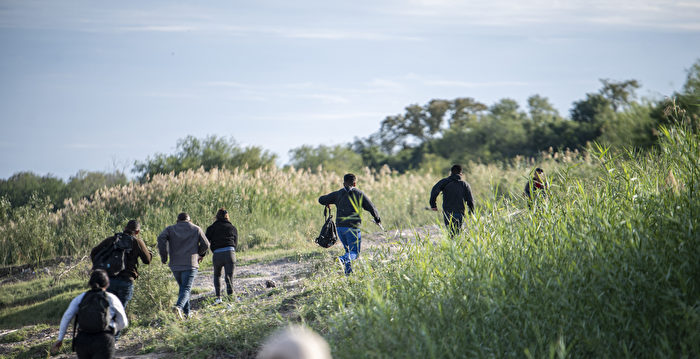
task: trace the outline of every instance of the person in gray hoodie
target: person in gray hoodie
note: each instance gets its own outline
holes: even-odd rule
[[[206,254],[209,247],[209,242],[202,229],[192,223],[189,215],[183,212],[178,215],[176,224],[166,227],[160,234],[157,239],[159,251],[163,265],[168,263],[168,256],[170,256],[170,261],[169,266],[179,286],[179,290],[178,299],[173,309],[177,316],[182,319],[184,315],[189,317],[190,309],[190,305],[189,301],[192,284],[198,272],[199,264]]]

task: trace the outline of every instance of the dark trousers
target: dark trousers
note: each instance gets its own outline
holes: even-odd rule
[[[232,278],[235,266],[235,251],[223,251],[225,252],[214,253],[213,256],[214,278],[214,284],[216,296],[220,298],[221,292],[221,276],[222,268],[224,271],[224,277],[228,296],[229,295],[233,294]]]
[[[74,340],[74,348],[78,358],[81,359],[110,359],[114,358],[115,352],[115,343],[114,336],[109,333],[97,333],[93,334],[81,332],[79,331]]]
[[[458,234],[461,230],[463,222],[464,217],[464,213],[460,212],[448,212],[443,212],[444,220],[445,225],[448,230],[449,234],[451,238]]]

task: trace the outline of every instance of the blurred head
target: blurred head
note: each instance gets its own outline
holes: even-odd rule
[[[323,338],[313,331],[305,327],[299,326],[290,326],[274,334],[269,338],[266,341],[256,359],[330,359],[331,355],[329,347],[327,343]]]
[[[225,208],[221,208],[217,211],[216,215],[216,219],[219,220],[229,220],[229,216],[228,212]]]
[[[456,174],[462,174],[462,166],[457,164],[456,164],[451,167],[451,174],[455,175]]]
[[[109,286],[109,278],[106,271],[99,269],[92,271],[88,284],[92,290],[105,289]]]
[[[189,214],[185,213],[187,212],[183,212],[179,214],[178,213],[177,220],[178,222],[183,221],[189,221],[191,220]]]
[[[544,174],[545,176],[543,169],[539,168],[536,168],[534,172],[534,177],[536,180],[540,180],[544,179]]]
[[[350,186],[354,187],[356,184],[356,177],[354,174],[350,173],[344,175],[344,185],[346,186]]]
[[[137,220],[133,219],[128,222],[124,229],[124,234],[134,235],[138,234],[140,231],[140,224]]]

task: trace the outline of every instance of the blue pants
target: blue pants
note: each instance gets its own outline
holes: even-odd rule
[[[344,264],[345,270],[345,274],[348,274],[352,272],[351,261],[356,260],[359,256],[361,245],[361,233],[359,228],[343,227],[337,227],[338,235],[345,249],[345,254],[339,257],[340,261]]]
[[[190,303],[189,301],[192,285],[198,271],[195,267],[194,269],[182,271],[172,271],[179,286],[178,300],[175,305],[180,308],[187,317],[190,312]]]
[[[110,284],[107,291],[113,294],[118,297],[122,304],[125,310],[128,302],[130,301],[133,296],[133,282],[131,281],[120,278],[110,278]],[[114,337],[115,341],[119,339],[120,333],[121,332],[117,332]]]

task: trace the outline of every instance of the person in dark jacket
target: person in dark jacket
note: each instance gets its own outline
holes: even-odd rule
[[[361,219],[361,210],[363,209],[371,213],[376,224],[382,223],[377,210],[371,200],[363,192],[356,188],[356,175],[349,173],[344,176],[344,182],[343,187],[337,191],[321,196],[318,200],[321,205],[329,206],[334,203],[337,207],[336,222],[338,235],[345,249],[345,254],[338,258],[344,269],[346,276],[352,272],[351,262],[359,257],[361,245],[361,235],[360,231]]]
[[[214,223],[208,227],[205,234],[210,243],[210,248],[213,253],[214,280],[214,284],[216,296],[215,304],[221,303],[221,270],[224,269],[224,275],[226,286],[227,295],[233,295],[232,279],[236,260],[235,253],[238,243],[238,235],[236,227],[232,225],[229,219],[229,215],[226,209],[220,208],[216,214],[216,219]]]
[[[532,202],[541,195],[546,195],[547,186],[545,174],[543,168],[536,168],[531,179],[526,183],[524,190],[524,194],[528,201],[528,207],[532,209]]]
[[[454,237],[461,229],[465,214],[465,202],[469,209],[469,213],[473,215],[474,209],[474,203],[470,185],[462,179],[462,168],[459,164],[451,167],[451,175],[438,181],[432,188],[429,202],[431,210],[438,211],[436,201],[439,194],[443,192],[443,215],[445,225],[449,232],[450,237]]]
[[[192,223],[190,217],[187,213],[183,212],[177,215],[177,223],[167,227],[160,233],[157,239],[159,253],[163,264],[168,263],[168,257],[170,257],[169,266],[179,286],[178,298],[173,310],[179,319],[184,319],[183,315],[189,317],[190,309],[190,298],[191,288],[198,271],[199,265],[208,251],[209,246],[209,242],[201,228]]]
[[[110,278],[110,284],[107,291],[116,295],[120,299],[125,309],[133,294],[134,281],[138,276],[138,258],[145,264],[150,264],[152,258],[152,254],[143,241],[136,236],[140,233],[140,224],[136,219],[128,221],[125,227],[123,233],[119,233],[105,239],[92,249],[90,255],[93,262],[96,255],[105,247],[113,244],[117,236],[121,236],[123,240],[130,240],[132,243],[131,251],[126,253],[125,264],[125,269],[120,272],[115,276]]]

